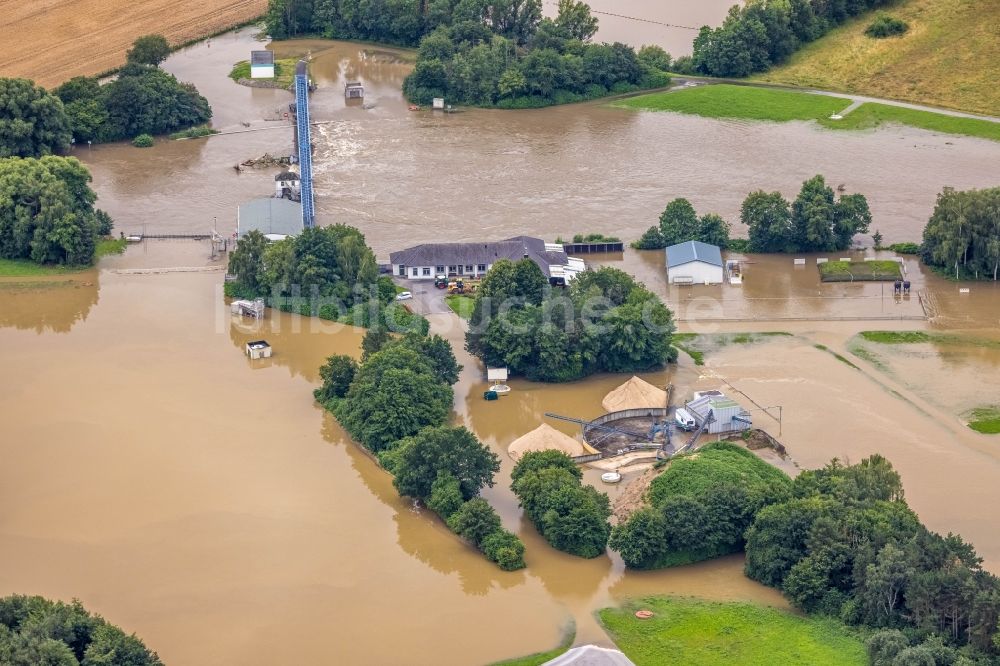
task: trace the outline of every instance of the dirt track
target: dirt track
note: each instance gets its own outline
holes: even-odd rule
[[[32,78],[41,85],[53,87],[76,75],[93,75],[116,68],[124,62],[125,52],[137,36],[152,33],[162,33],[171,44],[180,44],[247,21],[264,13],[268,0],[30,0],[0,0],[0,31],[5,37],[0,43],[0,75]]]

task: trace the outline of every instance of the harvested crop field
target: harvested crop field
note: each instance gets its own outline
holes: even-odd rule
[[[267,0],[32,0],[0,0],[0,15],[5,19],[4,32],[9,38],[0,43],[0,76],[31,78],[43,86],[54,87],[76,75],[93,75],[109,71],[123,65],[126,52],[136,37],[152,33],[162,33],[172,45],[179,45],[254,19],[266,12]]]

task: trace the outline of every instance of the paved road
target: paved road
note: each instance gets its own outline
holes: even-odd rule
[[[423,315],[444,314],[453,313],[444,300],[447,290],[434,288],[433,280],[414,280],[397,278],[393,278],[396,283],[413,294],[413,300],[403,301],[417,314]]]

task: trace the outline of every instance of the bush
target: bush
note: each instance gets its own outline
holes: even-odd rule
[[[353,358],[346,355],[335,355],[328,358],[327,363],[321,367],[319,373],[323,384],[313,392],[317,401],[324,405],[331,401],[345,396],[358,370],[358,364]]]
[[[888,249],[894,251],[899,254],[912,255],[917,255],[921,253],[921,245],[913,242],[903,242],[901,243],[895,243],[888,246]]]
[[[136,147],[142,148],[146,148],[154,146],[154,138],[148,134],[144,133],[135,137],[132,141],[132,145]]]
[[[878,39],[901,35],[908,31],[909,25],[904,21],[884,14],[879,16],[865,29],[865,34],[870,37]]]
[[[502,569],[506,571],[511,571],[524,568],[524,546],[522,541],[514,534],[504,529],[498,529],[486,536],[481,543],[481,547],[487,558],[494,562]]]
[[[485,499],[475,498],[465,503],[446,520],[450,529],[461,537],[467,540],[478,548],[484,541],[487,536],[501,529],[501,522],[498,515]]]
[[[462,507],[465,502],[458,479],[448,471],[442,470],[437,473],[436,478],[431,487],[430,495],[426,502],[428,507],[446,520]],[[395,470],[398,463],[394,461],[393,466]]]

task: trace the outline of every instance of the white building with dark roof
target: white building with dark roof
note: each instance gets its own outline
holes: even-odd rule
[[[669,284],[723,284],[723,264],[720,247],[697,241],[686,241],[666,248],[666,262]]]
[[[275,78],[275,61],[273,52],[266,50],[255,50],[251,52],[250,66],[251,74],[251,79],[266,78]]]
[[[552,284],[564,284],[586,268],[582,260],[569,257],[560,244],[547,243],[541,239],[525,236],[520,236],[504,240],[491,242],[439,243],[424,244],[391,253],[390,260],[393,276],[419,280],[432,280],[438,275],[474,277],[483,276],[495,262],[501,259],[516,261],[527,258],[535,262]]]

